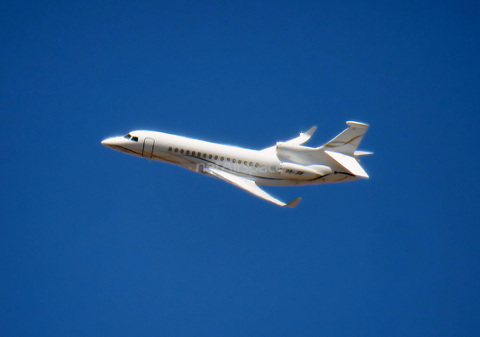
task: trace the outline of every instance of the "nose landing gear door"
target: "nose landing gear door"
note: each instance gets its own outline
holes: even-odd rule
[[[152,159],[152,158],[154,147],[155,140],[151,138],[145,138],[144,141],[142,154],[145,158]]]

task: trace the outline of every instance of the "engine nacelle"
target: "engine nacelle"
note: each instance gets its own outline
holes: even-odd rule
[[[296,145],[286,144],[288,143],[277,142],[276,147],[276,154],[279,160],[283,162],[292,162],[299,163],[312,162],[312,156],[316,156],[315,155],[317,151],[313,148]]]
[[[330,167],[323,165],[310,165],[306,166],[292,163],[287,163],[283,162],[280,167],[279,172],[281,176],[294,180],[311,180],[322,176],[328,174],[333,172]]]

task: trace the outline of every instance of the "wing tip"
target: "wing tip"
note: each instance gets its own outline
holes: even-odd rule
[[[301,197],[297,197],[297,198],[282,206],[282,207],[295,208],[299,203],[302,199]]]
[[[310,129],[305,132],[301,133],[302,134],[309,135],[310,137],[314,134],[317,129],[317,127],[316,126],[312,126]]]

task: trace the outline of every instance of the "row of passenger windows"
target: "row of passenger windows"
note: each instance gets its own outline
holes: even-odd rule
[[[226,157],[215,155],[209,154],[193,151],[175,148],[169,147],[168,151],[172,152],[184,154],[189,155],[211,159],[224,161]],[[238,164],[242,164],[243,163],[245,165],[259,167],[259,163],[248,162],[246,161],[238,160]],[[228,162],[236,163],[238,159],[227,157],[226,160]]]

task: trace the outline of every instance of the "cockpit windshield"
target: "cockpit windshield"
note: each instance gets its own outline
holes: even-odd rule
[[[138,138],[137,136],[133,136],[133,138],[131,134],[128,134],[124,136],[124,138],[135,142],[138,142]]]

